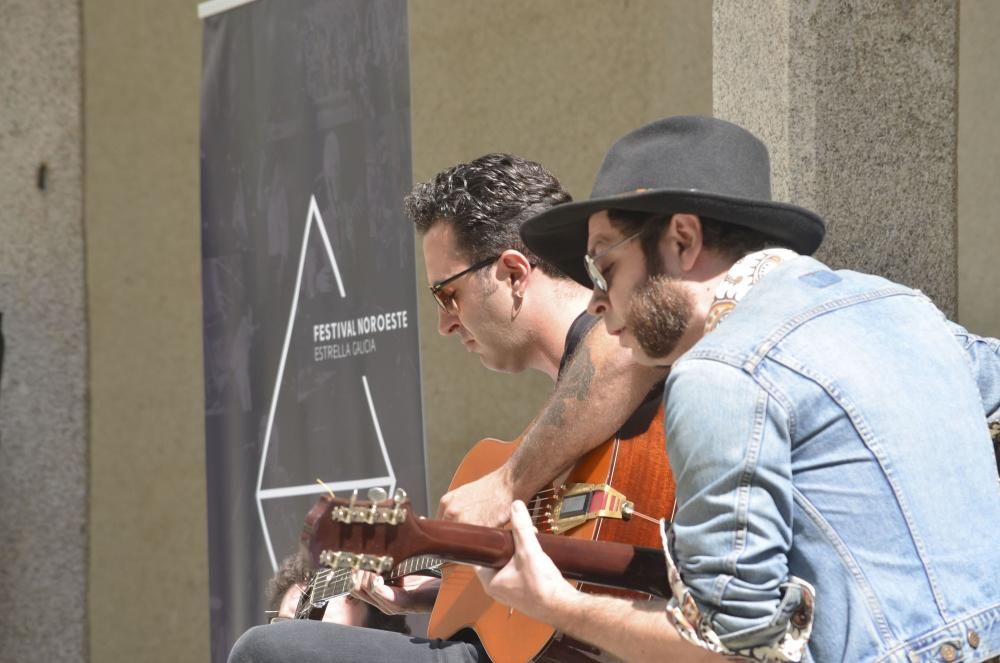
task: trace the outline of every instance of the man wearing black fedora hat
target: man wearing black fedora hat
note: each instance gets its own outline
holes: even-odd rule
[[[559,206],[525,222],[521,235],[530,249],[593,291],[589,309],[642,363],[672,365],[665,392],[667,450],[677,481],[677,509],[663,529],[665,561],[673,597],[666,605],[581,594],[564,581],[536,543],[523,503],[511,507],[517,554],[501,571],[480,570],[480,577],[493,597],[629,660],[722,660],[719,656],[766,661],[985,661],[1000,654],[1000,552],[995,533],[1000,517],[1000,491],[986,422],[1000,419],[1000,340],[979,338],[949,321],[921,293],[878,277],[831,269],[810,257],[823,239],[825,224],[814,212],[770,200],[768,150],[755,136],[735,125],[711,118],[677,117],[652,123],[627,135],[612,147],[598,175],[591,200]]]

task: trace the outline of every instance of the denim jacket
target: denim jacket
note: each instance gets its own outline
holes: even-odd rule
[[[671,555],[702,613],[725,646],[733,650],[768,644],[783,635],[792,609],[782,595],[791,575],[815,586],[814,622],[805,660],[824,662],[880,662],[980,661],[1000,653],[1000,488],[986,421],[1000,411],[1000,342],[976,337],[950,322],[919,292],[870,275],[830,270],[811,258],[797,257],[777,267],[748,293],[723,323],[675,363],[665,390],[667,448],[677,485],[677,510],[673,521]]]

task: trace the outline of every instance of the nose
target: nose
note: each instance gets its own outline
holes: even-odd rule
[[[607,294],[595,287],[592,292],[592,296],[588,304],[587,311],[592,315],[600,317],[606,313],[608,306]]]
[[[445,310],[440,307],[437,307],[438,315],[438,330],[441,335],[446,336],[457,332],[460,326],[457,316],[451,312]]]

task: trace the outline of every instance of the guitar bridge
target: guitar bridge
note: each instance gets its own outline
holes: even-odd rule
[[[560,486],[555,497],[546,508],[546,518],[552,533],[564,533],[597,518],[611,518],[626,521],[630,519],[634,511],[634,504],[626,499],[625,495],[606,484],[592,484],[577,483]]]

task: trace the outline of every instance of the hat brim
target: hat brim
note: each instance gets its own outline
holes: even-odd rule
[[[588,289],[594,287],[585,270],[583,258],[587,248],[589,216],[603,210],[616,209],[668,214],[689,213],[750,228],[803,255],[811,255],[819,247],[825,233],[825,223],[820,216],[809,210],[785,203],[744,199],[697,191],[657,189],[558,205],[525,222],[520,230],[525,245],[542,259]]]

